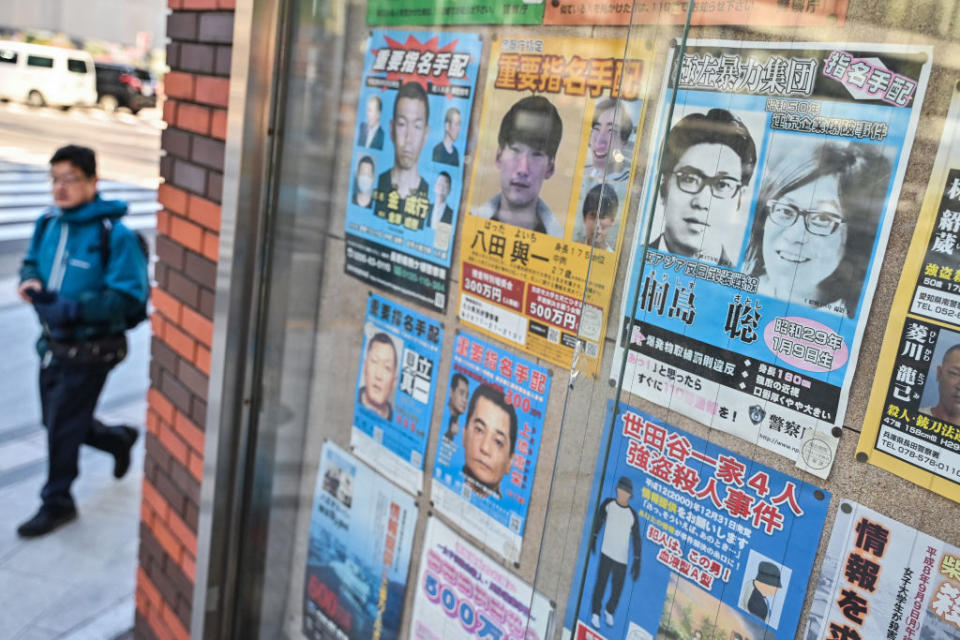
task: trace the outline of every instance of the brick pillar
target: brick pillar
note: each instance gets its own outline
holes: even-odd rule
[[[145,459],[136,600],[135,638],[189,638],[197,543],[198,508],[203,465],[205,416],[212,340],[215,283],[231,51],[234,0],[169,0],[167,61],[171,71],[164,77],[166,100],[162,114],[168,128],[163,132],[160,172],[164,180],[157,195],[163,209],[158,213],[152,342]]]

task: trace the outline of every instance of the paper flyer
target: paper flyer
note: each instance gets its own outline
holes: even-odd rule
[[[694,2],[690,23],[695,26],[712,25],[749,25],[765,27],[826,26],[842,25],[845,21],[849,0],[751,0],[747,2]],[[685,0],[661,2],[646,1],[626,2],[622,0],[556,0],[547,3],[544,15],[544,25],[566,25],[587,24],[608,25],[685,24],[690,3]]]
[[[873,464],[960,503],[960,257],[960,245],[957,241],[960,222],[960,94],[955,90],[935,163],[888,321],[875,379],[857,450]]]
[[[434,467],[431,498],[437,511],[481,541],[494,552],[513,562],[519,558],[543,431],[551,380],[545,368],[462,331],[456,338]]]
[[[400,631],[417,511],[414,499],[328,440],[323,447],[312,507],[304,590],[303,633],[309,640],[388,640],[397,638]]]
[[[595,375],[600,361],[630,193],[644,111],[644,102],[651,52],[633,53],[623,40],[567,38],[505,37],[492,43],[480,130],[461,237],[460,320],[483,334],[564,367]]]
[[[371,31],[359,100],[345,228],[345,273],[437,311],[445,311],[449,293],[449,272],[463,186],[463,160],[482,46],[478,34],[446,32]]]
[[[680,61],[674,48],[655,127],[661,138],[652,145],[627,283],[624,291],[618,347],[610,377],[628,392],[794,460],[799,468],[825,479],[832,467],[862,338],[912,144],[932,62],[930,47],[839,43],[778,43],[692,40]],[[670,99],[675,79],[679,82],[671,116]]]
[[[829,505],[830,493],[706,441],[626,405],[622,405],[610,432],[610,402],[564,625],[564,639],[593,640],[673,638],[787,640],[795,638],[809,578]]]
[[[804,640],[960,640],[960,549],[851,501],[844,501],[835,520],[810,612]]]
[[[499,639],[548,640],[553,637],[554,606],[545,598],[454,532],[436,517],[428,519],[410,626],[411,640],[448,640]]]
[[[412,310],[377,295],[370,295],[363,330],[364,339],[358,374],[351,446],[355,454],[403,488],[415,494],[422,490],[424,460],[430,428],[444,328],[441,324]]]
[[[394,0],[369,0],[367,7],[367,24],[372,26],[379,25],[464,25],[497,24],[540,25],[543,18],[544,0],[444,0],[440,2],[433,0],[405,0],[401,3]]]

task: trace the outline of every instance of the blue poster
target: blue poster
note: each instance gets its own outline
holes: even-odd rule
[[[304,589],[303,633],[310,640],[390,640],[398,638],[400,628],[417,514],[416,504],[412,498],[328,440],[323,447],[313,501]]]
[[[611,375],[626,391],[792,459],[799,468],[826,479],[832,466],[861,341],[913,140],[932,62],[932,49],[918,46],[689,41],[680,60],[674,48],[662,95],[677,98],[661,100],[656,128],[661,138],[652,144],[636,236],[624,294],[620,344]]]
[[[476,337],[462,332],[456,337],[437,449],[431,498],[436,509],[496,553],[513,562],[518,561],[530,500],[550,389],[550,375],[546,369]]]
[[[356,399],[351,444],[355,454],[412,494],[422,491],[423,464],[429,432],[444,328],[440,323],[378,295],[370,295],[363,332],[364,339],[356,386]]]
[[[794,639],[831,494],[704,440],[623,404],[611,428],[610,402],[564,626],[578,640],[677,638],[775,640]]]
[[[346,219],[346,273],[437,311],[445,311],[448,297],[448,278],[463,186],[463,164],[482,45],[478,34],[447,32],[373,30],[369,38],[357,114]]]

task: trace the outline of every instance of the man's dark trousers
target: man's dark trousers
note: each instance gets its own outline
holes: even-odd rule
[[[612,615],[616,610],[624,584],[627,568],[626,564],[617,562],[600,552],[597,574],[592,597],[592,613],[599,615],[608,578],[612,573],[611,593],[606,610]]]
[[[78,458],[81,444],[86,444],[114,455],[128,445],[126,434],[121,428],[105,426],[93,417],[97,402],[109,372],[113,365],[75,365],[53,361],[41,367],[39,381],[43,423],[48,433],[48,479],[40,494],[45,506],[66,508],[73,507],[73,499],[70,493],[71,485],[78,475]]]

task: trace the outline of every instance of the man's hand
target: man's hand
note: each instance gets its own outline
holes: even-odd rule
[[[18,295],[24,302],[33,303],[27,291],[41,291],[43,288],[43,283],[38,279],[30,279],[22,282],[18,288]]]
[[[63,327],[74,323],[79,319],[80,305],[77,301],[59,297],[56,293],[43,290],[38,291],[30,290],[26,293],[32,301],[42,323],[48,327],[53,328]]]

